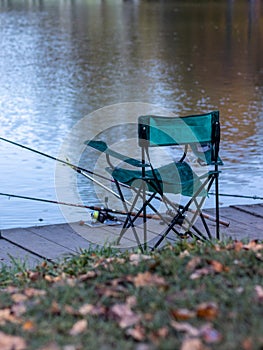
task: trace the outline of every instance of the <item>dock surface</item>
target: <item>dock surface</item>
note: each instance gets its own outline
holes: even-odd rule
[[[88,249],[92,246],[104,246],[108,242],[112,242],[117,240],[121,226],[113,226],[99,225],[94,227],[81,223],[77,223],[67,224],[61,224],[23,228],[6,229],[1,231],[0,246],[0,263],[7,265],[11,265],[14,261],[22,261],[28,266],[34,266],[44,260],[54,262],[70,255],[76,254],[83,249]],[[236,205],[220,208],[220,218],[222,221],[229,222],[229,226],[220,225],[220,234],[222,239],[226,239],[231,238],[235,240],[263,240],[263,204],[254,204],[252,205]],[[161,232],[160,227],[162,226],[152,220],[148,227],[149,231],[149,240],[156,236],[156,232]],[[136,242],[131,239],[124,237],[120,248],[125,249],[136,246]],[[211,220],[206,220],[212,230],[216,224]],[[204,210],[209,215],[214,216],[214,209]]]

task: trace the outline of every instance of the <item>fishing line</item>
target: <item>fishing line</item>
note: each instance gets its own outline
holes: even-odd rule
[[[25,196],[12,194],[6,193],[0,193],[0,196],[5,196],[11,198],[16,198],[30,200],[36,201],[49,203],[61,205],[76,207],[88,209],[93,210],[104,210],[113,213],[122,215],[127,214],[132,214],[122,211],[120,211],[113,209],[103,207],[86,205],[81,204],[64,202],[53,200],[46,199],[34,197]]]
[[[7,139],[0,137],[0,140],[7,142],[11,144],[30,151],[48,158],[69,166],[78,172],[83,171],[87,172],[88,173],[99,177],[108,181],[114,182],[113,180],[100,174],[94,172],[81,167],[75,165],[68,162],[45,153],[29,147],[23,145]]]
[[[255,196],[241,195],[231,194],[223,193],[219,193],[219,196],[233,197],[240,198],[252,199],[257,200],[263,200],[263,197],[261,197],[254,195]],[[213,192],[209,192],[209,195],[217,195]]]
[[[6,193],[0,193],[0,196],[5,196],[11,198],[16,198],[30,200],[49,203],[54,204],[69,206],[82,208],[89,209],[95,211],[103,212],[120,215],[124,215],[137,216],[141,217],[143,215],[137,215],[137,213],[132,211],[129,211],[129,212],[113,209],[106,207],[93,206],[64,202],[53,200],[44,199],[35,197],[33,197],[18,195]],[[149,219],[157,219],[156,215],[152,214],[148,214],[145,216]]]

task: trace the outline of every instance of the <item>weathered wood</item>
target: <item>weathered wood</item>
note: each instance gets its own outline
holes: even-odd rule
[[[43,237],[44,236],[37,235],[29,229],[22,228],[24,229],[11,229],[2,231],[3,238],[7,238],[9,241],[14,243],[14,245],[18,244],[21,248],[22,245],[25,249],[32,251],[31,252],[36,254],[38,257],[42,257],[51,260],[55,260],[59,257],[73,252],[70,248],[66,248],[51,241]],[[46,227],[42,228],[46,230]]]
[[[11,243],[3,239],[0,239],[0,265],[2,264],[8,266],[9,266],[13,265],[14,261],[23,263],[27,267],[32,267],[37,265],[41,260],[41,259],[23,249],[18,247]]]
[[[32,265],[36,264],[43,259],[56,260],[62,257],[77,253],[82,249],[87,249],[91,246],[102,246],[116,242],[120,234],[121,226],[108,226],[92,227],[78,223],[72,223],[70,224],[61,224],[15,229],[8,229],[1,232],[3,239],[0,239],[0,262],[11,265],[12,261],[11,255],[15,259],[25,260]],[[222,239],[232,238],[233,239],[263,239],[263,204],[254,204],[252,205],[238,205],[222,208],[220,210],[220,217],[224,220],[230,223],[229,227],[220,224],[220,234]],[[167,225],[160,225],[159,220],[147,220],[147,241],[150,247],[159,239],[160,235],[165,229]],[[136,238],[131,228],[124,235],[119,245],[114,245],[121,250],[129,249],[137,246]],[[172,231],[160,246],[163,246],[167,241],[173,243],[177,240],[176,235]],[[138,231],[139,241],[144,244],[143,228],[141,227]],[[215,228],[215,223],[208,220],[206,221],[213,234]],[[205,211],[211,215],[215,215],[214,210],[210,209]],[[204,229],[198,220],[196,226],[202,230]]]
[[[79,250],[80,248],[85,249],[89,248],[90,244],[87,240],[80,236],[76,234],[76,232],[73,227],[73,225],[67,224],[55,224],[57,225],[52,225],[33,227],[28,228],[29,231],[64,248],[68,251],[75,252]]]
[[[238,205],[230,206],[242,212],[247,213],[249,214],[263,219],[263,204],[259,204],[255,205],[256,204],[248,206],[246,205]]]

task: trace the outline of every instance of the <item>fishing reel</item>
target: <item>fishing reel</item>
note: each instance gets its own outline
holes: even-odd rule
[[[109,213],[107,210],[96,210],[91,214],[92,218],[95,222],[97,221],[101,223],[105,223],[104,222],[109,220],[110,221],[117,221],[117,218]]]

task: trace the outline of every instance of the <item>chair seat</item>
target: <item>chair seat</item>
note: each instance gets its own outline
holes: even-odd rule
[[[141,170],[132,170],[119,167],[112,168],[108,167],[106,169],[112,176],[117,181],[130,186],[136,187],[140,187],[141,180],[145,181],[150,192],[157,192],[162,195],[165,191],[167,193],[180,194],[191,197],[202,185],[202,183],[190,166],[185,162],[173,162],[158,168],[154,169],[154,174],[151,169],[145,171],[145,176],[143,179]],[[200,196],[206,196],[207,192],[203,189],[200,193]]]

